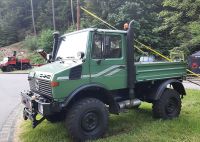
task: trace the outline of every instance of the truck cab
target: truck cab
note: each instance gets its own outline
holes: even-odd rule
[[[73,139],[80,140],[86,140],[95,139],[103,136],[108,126],[108,112],[115,114],[119,114],[121,109],[125,109],[139,107],[142,101],[148,102],[153,104],[153,115],[157,118],[170,119],[179,116],[181,108],[181,96],[186,95],[185,90],[181,82],[186,74],[186,64],[182,62],[167,63],[169,62],[139,63],[134,62],[134,55],[133,32],[130,23],[128,31],[100,29],[87,29],[74,32],[60,36],[56,35],[54,41],[54,48],[51,60],[51,63],[35,69],[30,72],[28,78],[31,89],[26,92],[21,93],[22,99],[22,103],[25,105],[23,115],[25,120],[31,119],[34,128],[45,119],[52,122],[65,119],[68,132]],[[43,116],[40,120],[36,120],[37,113]]]

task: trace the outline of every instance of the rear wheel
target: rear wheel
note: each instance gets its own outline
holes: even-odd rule
[[[23,64],[22,67],[23,70],[26,70],[30,68],[28,64]]]
[[[181,109],[181,100],[180,96],[177,91],[176,91],[172,89],[166,89],[163,93],[159,100],[157,100],[157,101],[153,103],[153,115],[155,118],[170,119],[174,118],[179,116]]]
[[[66,123],[68,130],[69,135],[75,140],[78,141],[82,141],[96,139],[102,137],[105,133],[108,127],[108,111],[104,103],[97,99],[93,98],[87,98],[78,102],[71,108],[66,117]]]

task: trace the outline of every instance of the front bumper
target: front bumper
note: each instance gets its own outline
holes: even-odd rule
[[[30,119],[31,120],[33,124],[33,128],[34,128],[45,119],[45,115],[46,116],[52,115],[61,111],[61,108],[59,103],[48,99],[41,96],[30,91],[26,92],[22,92],[21,95],[21,101],[25,106],[23,113],[23,116],[24,120]],[[43,116],[40,120],[36,120],[37,113]]]

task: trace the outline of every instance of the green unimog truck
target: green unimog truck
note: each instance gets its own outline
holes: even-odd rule
[[[29,118],[32,122],[34,128],[45,119],[52,122],[64,120],[69,134],[75,141],[82,141],[100,138],[105,134],[108,127],[108,119],[109,113],[115,114],[119,114],[122,109],[134,108],[138,107],[143,102],[153,103],[153,115],[155,118],[170,119],[179,116],[181,109],[181,99],[186,93],[182,81],[186,75],[186,64],[183,62],[134,62],[134,55],[135,50],[134,45],[134,32],[132,27],[133,23],[131,21],[128,31],[96,29],[87,29],[74,32],[60,36],[56,32],[54,35],[54,45],[52,55],[47,56],[51,63],[32,70],[29,74],[28,78],[30,86],[30,91],[20,93],[22,97],[22,102],[25,106],[23,116],[25,120]],[[38,113],[43,116],[40,120],[35,119]]]

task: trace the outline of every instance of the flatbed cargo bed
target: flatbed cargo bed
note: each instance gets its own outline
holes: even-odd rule
[[[138,82],[154,80],[164,79],[171,78],[180,78],[184,76],[186,76],[186,63],[182,62],[158,62],[142,63],[138,63],[140,62],[136,63],[136,81]]]

